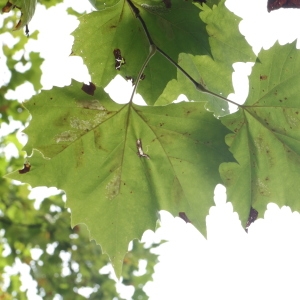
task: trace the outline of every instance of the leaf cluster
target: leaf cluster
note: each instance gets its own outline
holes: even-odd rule
[[[261,217],[270,201],[299,210],[297,178],[299,174],[299,106],[297,102],[299,73],[299,53],[293,44],[282,46],[277,44],[269,50],[263,51],[256,57],[238,29],[239,19],[225,7],[225,1],[203,1],[197,2],[173,0],[158,1],[152,0],[113,0],[109,1],[95,0],[91,3],[99,10],[80,17],[80,24],[74,33],[73,54],[81,56],[88,67],[92,78],[92,83],[83,85],[73,81],[71,86],[44,91],[25,104],[33,119],[25,132],[30,139],[24,149],[27,153],[30,166],[29,172],[12,172],[8,177],[28,183],[32,186],[55,186],[65,191],[67,196],[66,206],[71,209],[73,227],[78,224],[86,223],[91,238],[101,245],[102,251],[108,255],[118,277],[121,276],[123,260],[131,240],[140,238],[146,229],[155,229],[158,210],[165,209],[176,215],[184,214],[205,235],[205,219],[209,209],[213,204],[213,194],[216,184],[222,183],[227,187],[228,198],[240,216],[242,224],[246,227],[250,212],[256,210]],[[249,95],[244,105],[235,103],[226,97],[233,92],[231,77],[233,62],[254,62],[254,67],[250,79]],[[118,74],[133,82],[133,91],[126,104],[117,104],[102,90]],[[142,95],[148,106],[137,105],[132,102],[136,91]],[[185,93],[190,101],[183,103],[172,103],[181,93]],[[239,108],[235,114],[229,114],[228,102]],[[282,184],[283,176],[287,178],[286,184]]]

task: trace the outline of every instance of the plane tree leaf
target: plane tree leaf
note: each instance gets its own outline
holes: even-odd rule
[[[72,49],[74,54],[82,57],[89,70],[93,82],[98,86],[105,87],[116,75],[120,74],[124,76],[136,77],[140,69],[148,54],[149,49],[147,40],[143,33],[143,30],[138,21],[133,15],[128,5],[124,1],[120,1],[112,8],[108,8],[104,10],[90,13],[80,18],[80,24],[73,34],[75,38],[74,44]],[[121,66],[120,70],[117,70],[115,66],[116,62],[114,54],[114,49],[119,49],[121,55],[125,60],[125,64]]]
[[[179,63],[182,68],[189,71],[188,73],[198,82],[205,86],[209,90],[226,98],[230,93],[234,92],[233,88],[231,75],[233,71],[232,63],[241,62],[255,61],[256,57],[251,48],[239,31],[238,26],[241,19],[228,10],[225,5],[225,1],[221,1],[218,6],[209,7],[203,4],[203,10],[200,14],[201,19],[207,24],[206,28],[209,35],[209,43],[211,48],[212,56],[208,55],[196,55],[188,54],[187,52],[180,54]],[[177,80],[170,81],[163,93],[155,104],[158,105],[163,105],[171,102],[183,93],[191,100],[198,101],[208,101],[207,109],[214,112],[216,116],[223,116],[229,113],[227,102],[216,98],[208,94],[199,93],[191,82],[178,70],[177,75]]]
[[[258,211],[260,217],[262,217],[269,202],[276,202],[279,206],[288,205],[291,209],[299,211],[300,207],[299,197],[300,189],[298,182],[300,174],[300,106],[299,97],[300,89],[299,85],[300,75],[299,67],[300,63],[300,55],[295,43],[281,46],[277,43],[271,49],[262,51],[259,55],[250,78],[249,96],[244,105],[235,113],[222,118],[222,122],[233,132],[226,137],[226,141],[238,163],[223,163],[219,168],[227,189],[228,200],[232,202],[235,209],[239,214],[244,226],[247,221],[251,206]]]
[[[73,34],[75,38],[73,49],[73,53],[82,57],[90,72],[93,82],[98,86],[105,87],[118,73],[125,78],[136,78],[149,52],[149,43],[140,22],[133,13],[127,1],[120,1],[112,7],[83,16],[80,20],[80,24]],[[186,1],[173,0],[171,8],[167,8],[163,2],[151,1],[143,1],[133,2],[138,9],[150,33],[153,37],[155,44],[168,54],[177,63],[179,53],[184,52],[194,54],[209,54],[208,34],[205,29],[205,25],[199,17],[200,8],[196,4]],[[149,63],[144,71],[145,79],[139,84],[138,91],[148,104],[153,104],[162,92],[167,82],[176,77],[176,68],[160,54],[156,53]],[[116,70],[116,58],[113,53],[116,48],[121,52],[120,59],[124,62]]]
[[[22,170],[11,173],[8,177],[37,186],[55,186],[65,191],[67,195],[67,205],[72,211],[72,226],[85,222],[90,232],[91,238],[101,245],[103,252],[108,254],[119,277],[121,273],[122,263],[130,240],[140,238],[146,229],[155,229],[158,210],[165,209],[176,215],[183,211],[198,229],[205,233],[205,219],[209,209],[213,204],[213,194],[215,185],[221,181],[218,170],[220,162],[233,160],[224,141],[224,137],[228,132],[227,128],[209,112],[204,107],[204,103],[183,103],[160,107],[137,106],[130,103],[123,105],[117,104],[110,100],[102,89],[96,89],[93,96],[84,93],[79,83],[73,82],[70,87],[52,89],[33,97],[25,106],[33,116],[30,125],[25,131],[30,138],[25,148],[28,154],[33,153]]]

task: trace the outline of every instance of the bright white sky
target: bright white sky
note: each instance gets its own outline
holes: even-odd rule
[[[300,277],[300,214],[291,212],[287,207],[279,208],[274,204],[270,204],[264,218],[256,221],[250,228],[247,235],[242,228],[237,214],[233,212],[232,205],[226,202],[225,192],[220,185],[215,207],[211,208],[207,221],[208,238],[206,239],[191,225],[178,218],[173,218],[169,213],[161,212],[162,226],[155,234],[149,231],[145,234],[145,240],[165,239],[169,241],[160,247],[160,261],[155,269],[154,281],[147,284],[146,291],[151,300],[216,299],[244,300],[249,299],[263,300],[268,299],[300,299],[300,291],[299,287]],[[47,90],[54,86],[70,85],[71,77],[80,81],[89,80],[88,72],[79,57],[69,57],[73,39],[70,34],[78,24],[75,17],[71,17],[66,21],[67,15],[60,10],[60,5],[47,11],[39,6],[29,28],[32,32],[36,29],[40,30],[39,41],[30,41],[30,47],[40,51],[44,58],[42,83]],[[267,0],[226,0],[227,7],[243,18],[239,28],[258,54],[262,46],[266,49],[271,47],[278,38],[281,44],[294,41],[300,34],[300,10],[294,9],[279,10],[271,13],[266,12]],[[235,94],[230,95],[230,99],[241,102],[245,100],[248,92],[248,76],[251,71],[251,64],[235,63],[234,68],[233,79],[235,83]],[[26,86],[9,94],[13,98],[17,97],[20,101],[26,99],[30,89]],[[66,0],[75,7],[89,7],[88,0]],[[131,84],[124,81],[124,94],[130,93]],[[111,92],[116,91],[112,87]],[[28,299],[34,299],[31,295]]]

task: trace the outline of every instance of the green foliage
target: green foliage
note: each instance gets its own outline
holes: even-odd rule
[[[42,4],[47,8],[48,8],[57,4],[61,2],[63,2],[63,0],[38,0],[39,3]]]
[[[16,25],[14,29],[17,30],[22,28],[28,25],[28,24],[31,20],[34,14],[37,2],[37,0],[9,0],[5,6],[4,8],[3,6],[2,12],[8,12],[12,9],[14,8],[18,8],[21,12],[21,16],[19,21]]]
[[[67,205],[72,211],[72,226],[81,223],[86,224],[90,235],[109,257],[119,278],[121,274],[123,261],[129,242],[134,239],[139,239],[146,229],[155,229],[158,210],[165,209],[176,215],[183,211],[201,232],[205,234],[205,218],[213,201],[214,186],[222,180],[228,191],[228,199],[240,215],[244,227],[253,206],[262,216],[269,201],[282,205],[287,204],[299,211],[298,191],[296,179],[300,172],[299,163],[299,123],[297,98],[298,86],[299,53],[294,44],[283,46],[275,45],[272,49],[262,52],[257,59],[238,30],[239,19],[226,9],[223,1],[207,1],[207,5],[188,1],[169,0],[159,1],[121,0],[104,1],[92,0],[92,4],[99,10],[83,16],[74,34],[73,54],[81,56],[89,69],[93,82],[88,86],[73,82],[71,86],[44,91],[25,104],[32,117],[29,127],[25,131],[30,139],[24,148],[28,156],[28,166],[24,171],[11,173],[8,177],[29,183],[33,186],[56,186],[67,193]],[[233,91],[231,80],[232,64],[238,62],[255,62],[250,80],[249,97],[244,105],[239,105],[236,113],[229,116],[227,95]],[[134,89],[126,104],[120,105],[113,102],[102,89],[118,74],[133,81]],[[139,106],[131,103],[136,90],[143,96],[148,106]],[[194,102],[175,104],[171,103],[181,92]],[[287,178],[286,185],[282,184],[282,175]]]
[[[1,258],[0,265],[1,270],[8,265],[12,265],[16,258],[29,265],[31,274],[38,284],[39,295],[45,294],[45,298],[51,298],[58,293],[66,299],[83,299],[75,292],[81,287],[89,286],[96,290],[91,294],[90,299],[120,299],[115,288],[115,281],[111,279],[105,274],[100,274],[99,270],[108,264],[108,257],[101,254],[100,247],[89,241],[89,233],[84,225],[78,225],[72,230],[70,226],[70,215],[64,208],[64,204],[60,195],[46,198],[37,211],[33,206],[33,201],[27,199],[28,190],[26,186],[15,186],[11,185],[1,198],[1,210],[5,216],[0,217],[1,228],[5,230],[5,235],[1,245],[8,244],[12,252],[7,256]],[[140,278],[133,275],[133,271],[138,270],[138,260],[143,259],[149,259],[148,272],[152,275],[151,262],[155,263],[157,257],[150,253],[140,244],[135,243],[132,252],[125,260],[130,272],[125,268],[123,273],[127,283],[133,284]],[[18,274],[10,278],[11,282],[8,292],[16,291],[19,300],[24,293],[19,292],[20,280]],[[31,257],[31,249],[38,249],[42,251],[42,255],[36,260]],[[61,253],[68,253],[70,258],[67,264],[62,261]],[[150,279],[149,277],[142,280],[142,287]],[[63,269],[69,269],[69,274],[63,276]],[[48,250],[50,245],[54,248],[52,252]],[[137,287],[136,292],[140,291],[141,287]],[[78,268],[73,265],[78,263]]]
[[[6,136],[0,136],[0,252],[0,298],[9,300],[14,299],[28,299],[26,291],[21,291],[21,278],[19,272],[9,275],[9,286],[3,291],[3,280],[2,275],[6,273],[8,267],[12,267],[18,260],[30,267],[30,274],[37,283],[38,294],[45,299],[53,299],[55,294],[59,294],[65,299],[85,299],[76,292],[82,287],[89,287],[94,289],[88,299],[122,299],[116,291],[115,282],[110,275],[99,271],[110,264],[107,255],[101,255],[101,248],[94,242],[90,242],[89,232],[85,225],[78,225],[72,229],[70,225],[70,214],[65,208],[62,194],[44,199],[38,208],[34,208],[34,201],[28,199],[29,191],[27,185],[16,185],[2,177],[7,173],[22,166],[24,161],[24,152],[21,145],[16,137],[16,130],[12,129],[11,133]],[[6,58],[7,68],[9,72],[4,85],[0,87],[0,101],[1,125],[10,124],[11,120],[18,120],[25,124],[29,115],[27,110],[16,100],[7,100],[6,93],[10,90],[15,90],[26,82],[30,82],[36,91],[41,89],[40,81],[42,60],[38,53],[28,53],[23,50],[25,45],[29,39],[20,31],[14,31],[13,35],[18,38],[18,42],[11,47],[4,45],[2,50]],[[150,280],[153,272],[153,266],[156,262],[156,255],[153,254],[140,243],[135,242],[131,251],[125,258],[127,266],[122,273],[125,285],[135,285],[135,294],[142,295],[146,299],[142,289],[145,283]],[[21,155],[7,160],[4,150],[12,143],[16,146]],[[142,258],[147,260],[147,273],[141,276],[134,275],[134,271],[138,271],[138,263]],[[16,14],[6,14],[1,34],[8,28],[11,21],[16,22]],[[30,66],[26,72],[18,72],[17,63]],[[41,254],[39,258],[34,258],[33,252],[38,249]],[[69,261],[63,261],[62,254],[69,254]],[[30,38],[37,38],[37,32],[31,33]],[[19,52],[19,59],[14,58]]]
[[[141,25],[132,15],[130,7],[121,0],[113,7],[86,15],[81,18],[81,24],[74,33],[75,40],[73,50],[75,55],[81,55],[91,74],[93,83],[104,88],[116,74],[136,78],[139,71],[149,52],[148,42]],[[194,54],[209,54],[208,36],[205,30],[205,24],[199,18],[200,9],[196,6],[184,1],[175,0],[171,11],[166,9],[162,3],[154,1],[145,1],[136,3],[143,17],[149,26],[149,30],[155,37],[155,41],[175,60],[181,52]],[[176,78],[176,68],[159,55],[155,55],[151,60],[143,72],[147,79],[140,83],[137,91],[142,94],[147,104],[154,104],[170,79]],[[121,67],[120,72],[116,71],[113,56],[113,49],[120,49],[127,63]]]
[[[109,255],[116,272],[120,277],[122,261],[127,249],[129,241],[135,238],[140,238],[145,230],[150,229],[154,230],[156,223],[156,212],[162,209],[170,211],[177,216],[180,211],[185,211],[198,229],[205,232],[205,217],[213,203],[213,189],[219,181],[218,168],[221,162],[230,158],[225,146],[224,137],[227,131],[217,119],[204,108],[204,103],[189,103],[173,104],[168,107],[142,107],[131,104],[119,105],[113,102],[103,90],[97,89],[94,96],[88,96],[80,89],[81,85],[76,82],[63,89],[56,88],[33,97],[25,106],[32,114],[31,124],[25,131],[30,138],[25,148],[27,153],[31,153],[33,148],[39,150],[47,159],[35,150],[29,161],[31,165],[30,173],[21,174],[17,171],[11,175],[12,178],[30,183],[33,187],[41,185],[57,187],[64,190],[68,196],[67,206],[72,210],[72,224],[85,223],[88,227],[92,237],[100,244],[104,252]],[[137,156],[137,140],[142,137],[144,150],[151,158]],[[192,175],[198,184],[194,185],[186,174]],[[199,197],[208,200],[199,203]],[[40,126],[51,122],[53,126]],[[182,144],[186,145],[186,150],[182,151]]]
[[[9,123],[9,117],[22,122],[23,124],[28,118],[29,114],[18,101],[11,101],[6,99],[6,93],[10,90],[15,91],[17,87],[29,81],[33,86],[36,92],[41,89],[40,79],[41,75],[41,69],[40,69],[43,59],[36,53],[32,52],[28,55],[23,50],[28,39],[22,31],[14,31],[14,37],[18,38],[18,42],[11,47],[4,44],[2,49],[3,53],[7,59],[7,65],[10,75],[10,80],[0,87],[0,112],[1,116],[0,123],[3,122]],[[1,34],[8,30],[10,22],[15,23],[17,18],[16,13],[5,17]],[[24,66],[29,63],[31,66],[28,70],[22,73],[18,71],[16,67],[19,62]],[[20,51],[23,52],[20,60],[14,59],[14,55]],[[30,37],[36,40],[38,32],[33,32]]]
[[[297,179],[300,173],[300,152],[299,143],[300,139],[299,132],[300,125],[299,108],[299,88],[297,83],[299,79],[299,73],[300,55],[295,43],[283,46],[276,44],[269,50],[260,52],[250,77],[250,86],[248,99],[238,112],[226,117],[221,121],[234,132],[226,137],[226,141],[235,157],[238,163],[225,163],[221,165],[220,170],[227,189],[228,198],[233,204],[235,210],[239,212],[242,223],[246,225],[251,204],[259,212],[259,216],[262,217],[268,203],[272,201],[280,206],[287,205],[296,211],[300,211],[300,204],[298,197],[300,191],[297,184]],[[282,183],[284,177],[284,185]]]
[[[180,66],[189,71],[189,74],[196,80],[201,83],[208,89],[216,93],[220,93],[227,95],[233,92],[231,75],[233,71],[232,64],[237,61],[242,62],[254,61],[255,57],[252,50],[238,30],[239,19],[223,5],[221,4],[211,9],[204,4],[203,10],[200,14],[201,19],[207,24],[207,29],[212,55],[193,55],[185,53],[181,53],[179,57]],[[177,98],[183,92],[190,100],[199,101],[207,101],[206,108],[214,112],[217,117],[225,115],[229,113],[227,101],[216,98],[209,94],[204,95],[199,93],[193,86],[193,84],[178,70],[177,79],[170,81],[166,88],[156,103],[156,105],[164,105],[168,104]]]

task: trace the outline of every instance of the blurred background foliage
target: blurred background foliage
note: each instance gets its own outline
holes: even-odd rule
[[[22,283],[22,272],[18,268],[24,264],[29,267],[30,274],[37,284],[37,294],[43,299],[86,299],[78,293],[80,288],[89,287],[92,291],[88,298],[101,300],[124,299],[117,293],[116,284],[109,267],[110,264],[106,255],[101,255],[101,248],[93,241],[89,241],[89,234],[87,229],[83,224],[71,229],[70,224],[70,214],[64,207],[64,197],[63,193],[45,198],[42,202],[37,205],[34,200],[27,199],[31,189],[26,185],[22,185],[2,178],[5,174],[22,166],[25,160],[21,144],[18,140],[16,135],[19,129],[25,126],[30,116],[17,99],[7,99],[7,93],[26,83],[31,83],[36,93],[42,88],[40,81],[42,59],[38,53],[24,51],[24,47],[28,40],[37,38],[39,32],[31,32],[28,39],[23,30],[15,31],[11,30],[18,20],[20,13],[16,9],[3,16],[0,32],[1,47],[0,52],[1,67],[0,96],[0,129],[9,128],[8,133],[0,135],[0,253],[0,299],[28,299],[26,284]],[[139,300],[148,299],[143,290],[144,285],[151,279],[157,259],[156,255],[136,240],[132,244],[132,249],[125,257],[121,282],[125,285],[134,287],[133,299]],[[62,1],[60,0],[40,0],[39,2],[48,8]],[[147,262],[144,272],[138,272],[141,260]],[[12,37],[17,41],[12,47],[4,42]],[[9,152],[16,146],[18,156]],[[5,5],[6,1],[0,0],[1,8]],[[152,244],[151,249],[155,248],[159,244]]]

